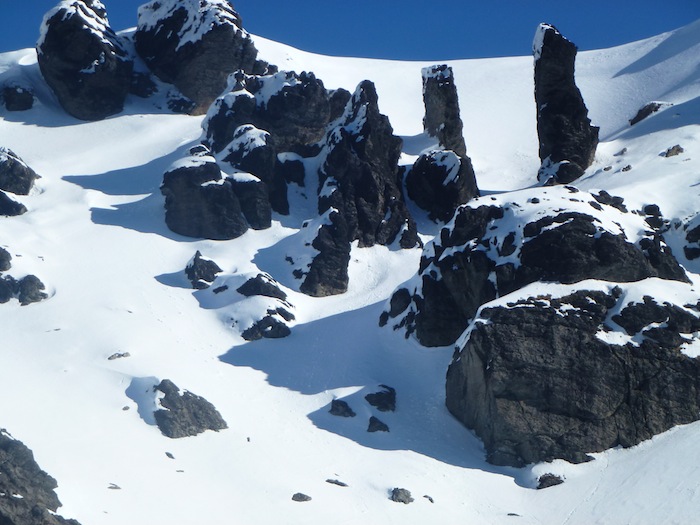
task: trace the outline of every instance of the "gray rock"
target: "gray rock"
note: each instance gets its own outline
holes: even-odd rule
[[[403,503],[404,504],[408,504],[414,501],[410,491],[406,489],[400,488],[393,488],[390,494],[389,499],[395,502]]]
[[[258,340],[263,338],[274,339],[284,338],[291,334],[291,330],[282,320],[278,319],[276,315],[267,315],[256,322],[250,327],[242,332],[242,336],[245,340],[250,341]]]
[[[14,200],[10,197],[4,192],[0,190],[0,216],[4,216],[8,217],[21,215],[27,212],[27,208],[22,204]]]
[[[158,401],[163,408],[155,411],[154,416],[158,427],[164,435],[173,439],[197,435],[208,430],[218,431],[228,428],[227,424],[213,405],[207,400],[188,391],[180,394],[180,390],[172,381],[164,379],[154,388],[165,395]]]
[[[313,499],[309,496],[305,494],[301,493],[296,493],[292,496],[292,500],[296,502],[307,502],[312,500]]]
[[[650,102],[641,108],[635,116],[629,121],[630,125],[634,125],[656,112],[660,109],[670,104],[658,102]]]
[[[18,155],[8,148],[0,147],[0,190],[6,191],[19,195],[27,195],[33,187],[35,180],[39,178],[35,171],[28,166]]]
[[[1,247],[0,248],[0,272],[8,271],[11,267],[11,261],[12,257],[8,251]]]
[[[560,476],[550,473],[546,473],[538,478],[538,482],[537,489],[539,490],[562,484],[565,482]]]
[[[33,275],[27,275],[17,282],[17,296],[22,306],[41,301],[47,298],[49,296],[44,292],[45,286],[39,279],[39,278]]]
[[[429,135],[438,139],[440,145],[443,149],[453,151],[462,158],[467,158],[466,147],[462,132],[463,124],[460,115],[459,101],[452,68],[444,64],[427,67],[422,69],[423,90],[423,97],[425,108],[425,116],[423,120],[424,129]]]
[[[677,144],[667,149],[667,150],[664,154],[664,156],[668,158],[669,157],[676,156],[684,152],[684,148]]]

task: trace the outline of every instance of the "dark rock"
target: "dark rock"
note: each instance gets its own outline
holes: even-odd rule
[[[345,483],[336,479],[327,479],[326,482],[330,484],[336,485],[342,487],[348,487],[348,484]]]
[[[629,121],[630,125],[636,124],[647,117],[656,112],[667,104],[656,102],[650,102],[641,108],[635,116]]]
[[[5,430],[0,430],[0,523],[10,525],[79,525],[78,521],[65,519],[55,513],[61,504],[55,492],[57,481],[40,468],[36,462],[32,452],[22,442],[15,439]]]
[[[379,392],[369,394],[365,396],[365,398],[369,404],[375,407],[380,411],[386,412],[389,411],[395,411],[396,407],[396,393],[395,389],[386,385],[379,385],[383,390]]]
[[[262,338],[267,338],[274,339],[288,337],[291,333],[291,331],[287,325],[282,321],[271,315],[267,315],[260,320],[256,322],[249,328],[242,332],[242,336],[245,340],[250,341],[258,340]]]
[[[686,226],[687,229],[685,239],[687,244],[684,248],[686,259],[693,260],[700,258],[700,222],[698,219],[700,215],[696,215],[692,222],[689,223],[691,227]]]
[[[598,140],[599,128],[591,125],[587,110],[580,92],[575,83],[574,66],[577,49],[575,45],[562,36],[556,28],[547,24],[541,24],[538,28],[533,46],[535,58],[535,97],[537,108],[537,124],[539,140],[539,156],[543,163],[537,178],[544,180],[551,177],[556,183],[565,184],[577,179],[593,162]]]
[[[240,18],[229,2],[215,2],[208,0],[156,0],[139,7],[138,26],[134,37],[136,50],[150,68],[161,80],[174,84],[184,95],[195,103],[191,113],[200,114],[206,112],[207,108],[226,87],[228,75],[239,69],[252,74],[258,65],[257,51],[249,35],[242,27]]]
[[[621,211],[625,213],[627,212],[627,207],[623,204],[624,198],[617,196],[611,196],[607,191],[603,190],[597,194],[593,194],[593,196],[598,203],[614,207]]]
[[[254,177],[246,177],[247,174],[236,173],[228,178],[233,188],[234,192],[237,196],[240,204],[241,211],[250,227],[255,230],[261,230],[269,228],[271,224],[272,212],[267,184]]]
[[[149,97],[158,91],[158,87],[149,73],[139,72],[134,72],[132,76],[130,89],[130,93],[141,98],[147,98]]]
[[[435,221],[448,222],[453,216],[458,206],[465,203],[479,195],[473,168],[468,157],[460,157],[452,151],[432,151],[420,156],[406,175],[406,187],[408,195],[418,206],[429,213],[429,217]]]
[[[0,247],[0,272],[8,271],[11,267],[11,260],[12,258],[9,252],[8,252],[3,248]]]
[[[307,502],[312,500],[313,499],[309,496],[305,494],[301,493],[296,493],[292,496],[292,500],[296,502]]]
[[[17,85],[5,85],[2,90],[2,97],[4,100],[5,106],[8,111],[25,111],[30,109],[33,107],[34,99],[34,93],[30,88]]]
[[[238,288],[237,292],[247,297],[256,296],[266,296],[286,301],[287,295],[280,289],[278,284],[273,278],[266,274],[258,274],[255,278],[251,278]]]
[[[663,235],[656,234],[651,237],[641,239],[639,245],[643,253],[653,268],[655,273],[660,277],[664,279],[674,280],[684,282],[690,282],[690,280],[676,258],[673,254],[671,248],[666,244]]]
[[[230,180],[224,178],[213,157],[209,156],[207,150],[200,147],[191,150],[191,156],[173,166],[164,176],[161,192],[165,197],[165,221],[170,230],[181,235],[219,240],[234,239],[247,231],[248,225],[242,214],[240,203]]]
[[[207,289],[215,279],[217,274],[223,271],[214,261],[202,257],[201,253],[198,249],[193,257],[188,263],[185,269],[185,274],[192,284],[193,289]]]
[[[24,306],[32,303],[39,302],[47,298],[49,296],[44,292],[45,286],[35,275],[28,275],[17,282],[17,294],[21,305]]]
[[[395,502],[403,503],[408,504],[414,501],[410,491],[406,489],[400,488],[395,488],[391,491],[389,499]]]
[[[377,432],[379,431],[384,432],[388,432],[390,431],[388,426],[380,420],[374,416],[371,416],[369,422],[367,432]]]
[[[676,145],[667,149],[667,150],[664,154],[665,157],[669,157],[676,156],[684,152],[684,147],[683,149],[680,145]]]
[[[16,154],[11,150],[0,146],[0,189],[9,192],[19,195],[27,195],[33,186],[34,182],[39,176]]]
[[[62,106],[70,115],[82,120],[99,120],[122,111],[125,100],[130,90],[133,67],[133,62],[121,40],[110,27],[102,3],[96,0],[76,0],[72,2],[62,2],[48,13],[44,20],[41,37],[37,45],[37,58],[43,77],[54,92]]]
[[[422,69],[423,91],[423,97],[425,108],[425,116],[423,120],[424,129],[429,135],[438,139],[440,146],[446,150],[454,151],[458,156],[466,158],[466,147],[462,132],[463,124],[460,115],[459,101],[452,68],[446,65],[435,65]]]
[[[4,278],[0,278],[0,305],[8,302],[15,296],[16,292],[17,283],[15,279],[9,276],[5,276]]]
[[[560,476],[550,473],[546,473],[538,478],[538,482],[537,489],[539,490],[562,484],[565,482]]]
[[[120,352],[112,354],[108,357],[108,360],[114,360],[118,359],[127,358],[131,356],[132,355],[128,352]]]
[[[338,399],[333,399],[331,403],[331,407],[329,411],[332,415],[343,417],[354,417],[357,415],[348,404],[346,401]]]
[[[25,206],[9,197],[7,194],[0,190],[0,216],[8,216],[6,217],[22,215],[28,211]]]
[[[229,427],[212,404],[205,399],[188,391],[180,394],[180,390],[172,381],[164,379],[154,388],[165,395],[158,401],[163,408],[155,411],[156,424],[164,435],[171,438],[179,438],[197,435],[207,430],[218,431]]]
[[[594,291],[579,291],[562,298],[530,298],[508,306],[482,310],[484,322],[476,322],[466,345],[450,366],[447,374],[446,401],[449,411],[484,440],[488,461],[496,464],[517,466],[559,458],[576,463],[590,460],[589,454],[617,446],[630,447],[672,427],[697,420],[700,413],[700,362],[681,353],[677,347],[671,349],[653,338],[656,334],[647,330],[640,346],[609,344],[595,335],[605,330],[608,313],[620,308],[615,295]],[[680,308],[667,304],[654,306],[646,304],[623,307],[620,319],[633,331],[651,319],[658,319],[661,307],[669,318]],[[677,324],[670,330],[677,333],[700,321],[677,312]]]
[[[347,104],[353,96],[347,89],[340,88],[329,93],[329,104],[330,108],[329,121],[330,123],[343,116]]]
[[[226,285],[222,285],[212,290],[213,293],[216,294],[222,293],[228,290],[230,288]]]
[[[626,165],[620,170],[623,172],[627,172],[631,171],[632,167],[631,165]]]

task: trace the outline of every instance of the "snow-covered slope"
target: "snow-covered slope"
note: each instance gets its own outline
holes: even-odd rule
[[[223,242],[184,238],[167,230],[159,187],[164,171],[201,137],[201,117],[175,115],[159,107],[159,100],[130,98],[123,113],[99,122],[84,123],[66,115],[41,79],[33,49],[0,55],[0,84],[17,79],[34,87],[38,100],[29,112],[0,112],[0,146],[9,147],[42,176],[32,194],[18,198],[30,211],[20,217],[0,218],[0,245],[13,255],[11,275],[37,274],[47,285],[50,299],[25,307],[14,301],[0,306],[0,393],[0,424],[33,450],[38,463],[59,481],[60,513],[86,524],[363,523],[685,523],[695,522],[700,489],[699,423],[677,428],[631,449],[599,453],[595,462],[575,466],[562,462],[515,469],[486,464],[481,442],[451,417],[444,405],[444,379],[453,348],[428,349],[376,325],[391,291],[416,273],[421,250],[353,249],[347,294],[313,299],[285,287],[297,315],[291,337],[246,343],[231,324],[246,315],[245,305],[226,305],[190,288],[182,270],[198,249],[224,269],[223,279],[265,271],[285,282],[286,269],[276,266],[288,237],[299,231],[304,215],[274,216],[272,228]],[[668,221],[684,220],[700,210],[700,21],[673,32],[616,48],[579,54],[576,79],[602,139],[595,162],[577,186],[586,191],[603,190],[622,196],[631,210],[654,201]],[[483,195],[534,187],[538,165],[531,57],[451,61],[459,92],[467,146]],[[376,82],[380,107],[405,142],[404,160],[408,163],[422,150],[421,68],[431,64],[328,57],[311,54],[255,37],[260,56],[284,69],[313,71],[328,87],[352,89],[365,77]],[[176,440],[163,436],[154,424],[152,386],[163,378],[210,400],[228,423],[229,430]],[[378,414],[363,398],[384,383],[397,389],[397,412]],[[672,104],[631,128],[628,122],[640,107],[654,99]],[[700,287],[700,263],[684,259],[680,232],[667,240]],[[338,418],[327,413],[332,399],[341,397],[351,402],[359,418]],[[565,484],[543,491],[533,490],[537,477],[547,471],[566,476]],[[399,506],[387,498],[393,487],[409,488],[417,501]],[[391,432],[366,433],[369,415],[379,415]],[[679,143],[685,151],[670,159],[659,155]],[[291,501],[297,491],[313,497],[309,503]],[[426,240],[436,228],[420,225]],[[344,481],[348,488],[326,483],[327,478]],[[126,352],[130,357],[108,360],[109,355]]]

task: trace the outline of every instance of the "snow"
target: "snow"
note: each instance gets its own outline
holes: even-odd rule
[[[485,462],[482,443],[450,416],[444,405],[444,379],[454,348],[425,349],[397,332],[377,327],[378,317],[394,289],[404,283],[420,292],[415,276],[421,251],[352,247],[348,293],[321,299],[301,295],[292,271],[308,264],[315,252],[308,246],[324,218],[300,227],[316,208],[317,184],[290,185],[291,216],[274,216],[273,227],[224,242],[181,237],[167,230],[159,187],[164,172],[181,159],[200,140],[202,118],[170,114],[158,108],[159,101],[130,98],[123,113],[100,122],[80,122],[66,115],[41,79],[33,49],[0,54],[0,83],[19,78],[37,94],[33,109],[13,114],[0,107],[0,146],[9,147],[42,176],[34,193],[21,199],[30,211],[21,217],[0,218],[0,242],[13,256],[12,276],[35,274],[46,283],[52,298],[23,308],[15,300],[0,306],[1,392],[10,401],[0,406],[0,425],[30,447],[40,465],[59,481],[60,514],[88,524],[207,523],[455,523],[693,523],[697,518],[700,478],[699,423],[680,427],[630,449],[596,454],[596,461],[576,466],[560,461],[518,469],[495,467]],[[578,54],[576,78],[602,140],[594,164],[577,184],[581,192],[537,186],[538,157],[531,57],[451,61],[469,148],[483,197],[473,203],[521,204],[508,212],[537,218],[561,203],[597,217],[599,227],[637,239],[644,235],[643,217],[631,212],[655,202],[672,225],[695,216],[700,201],[699,86],[697,80],[700,21],[678,31],[621,47]],[[422,68],[434,64],[317,56],[253,36],[261,57],[286,69],[313,71],[327,87],[352,89],[366,77],[376,83],[380,109],[406,141],[405,160],[431,146],[422,134]],[[153,424],[154,386],[164,377],[214,403],[230,429],[175,441],[164,437]],[[280,282],[297,319],[287,340],[244,342],[230,320],[236,316],[240,328],[269,303],[241,298],[234,288],[263,271]],[[623,287],[625,305],[651,295],[681,305],[698,303],[700,264],[682,257],[682,228],[670,228],[666,241],[691,274],[692,284],[649,279]],[[224,270],[212,288],[229,283],[231,293],[192,291],[183,271],[197,249]],[[609,291],[610,283],[588,281],[574,285],[533,284],[518,293],[523,297],[591,289]],[[381,384],[397,388],[397,412],[379,414],[363,400]],[[594,210],[586,201],[601,189],[623,197],[630,213]],[[673,103],[631,128],[628,120],[651,99]],[[332,398],[347,400],[359,416],[345,419],[327,414]],[[537,477],[547,471],[566,477],[565,484],[542,491],[533,490]],[[416,502],[402,506],[387,500],[393,486],[410,489]],[[370,414],[390,425],[390,433],[366,433]],[[678,142],[686,152],[671,159],[658,155]],[[314,497],[309,503],[291,502],[291,495],[300,491]],[[206,19],[190,33],[198,38],[209,25]],[[684,350],[697,356],[697,334]],[[349,483],[345,488],[325,483],[329,477]],[[130,357],[108,361],[110,355],[126,352]],[[421,233],[430,239],[430,225],[421,224]],[[507,232],[505,228],[494,233],[501,243]],[[507,295],[488,306],[514,301]],[[535,195],[541,203],[524,206]]]

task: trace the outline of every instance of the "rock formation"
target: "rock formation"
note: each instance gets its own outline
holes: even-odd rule
[[[204,258],[198,249],[193,257],[188,263],[185,269],[185,274],[192,284],[193,289],[207,289],[215,279],[217,274],[222,272],[222,269],[212,260]]]
[[[25,111],[31,109],[34,103],[34,93],[30,88],[13,83],[5,85],[2,90],[2,96],[5,106],[8,111]]]
[[[577,49],[574,44],[561,35],[555,27],[542,23],[537,30],[533,46],[535,62],[535,100],[537,108],[537,125],[539,140],[539,154],[542,164],[538,176],[540,180],[545,181],[551,178],[554,182],[564,184],[569,183],[581,176],[593,161],[598,141],[598,127],[592,126],[581,94],[575,83],[574,66]]]
[[[82,120],[99,120],[122,111],[125,100],[131,85],[133,62],[120,39],[110,27],[104,6],[99,0],[75,0],[62,2],[46,14],[37,46],[38,61],[43,77],[54,92],[64,109],[71,115]]]
[[[256,298],[258,303],[264,306],[257,315],[251,315],[249,308],[247,316],[256,319],[240,333],[245,340],[252,341],[264,338],[282,338],[291,335],[291,330],[287,324],[295,319],[295,315],[292,313],[293,305],[287,301],[287,294],[281,290],[279,283],[269,275],[260,273],[246,281],[236,289],[237,293],[249,298]],[[263,298],[270,298],[266,301],[259,301]]]
[[[22,204],[14,200],[10,197],[4,192],[0,190],[0,216],[4,216],[8,217],[21,215],[27,212],[26,207]]]
[[[425,116],[423,120],[424,130],[432,137],[437,138],[441,147],[446,150],[454,151],[458,156],[466,158],[466,147],[463,135],[463,125],[460,115],[459,101],[452,68],[446,65],[435,65],[422,69],[423,89],[423,97],[425,108]]]
[[[174,84],[183,94],[195,103],[191,113],[198,114],[204,113],[210,105],[225,88],[228,75],[240,69],[250,73],[262,74],[268,65],[257,60],[257,51],[248,33],[242,28],[241,19],[227,0],[156,0],[141,6],[138,12],[138,24],[135,36],[136,50],[150,68],[161,80]]]
[[[197,435],[208,430],[220,431],[229,427],[213,405],[205,399],[188,391],[181,393],[179,388],[170,380],[164,379],[154,389],[164,395],[159,400],[159,405],[164,408],[155,411],[156,424],[163,434],[173,439]]]
[[[19,195],[27,195],[33,186],[35,180],[39,177],[34,170],[29,167],[21,158],[8,148],[0,147],[0,190],[10,192]]]

